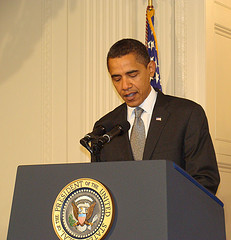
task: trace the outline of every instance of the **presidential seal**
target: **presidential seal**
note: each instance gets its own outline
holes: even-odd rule
[[[113,201],[111,196],[109,192],[105,186],[99,182],[95,180],[87,178],[80,178],[70,183],[64,187],[57,197],[54,204],[52,214],[52,218],[53,226],[57,236],[62,240],[73,240],[77,239],[92,240],[99,240],[104,238],[108,232],[112,224],[114,215],[114,210]]]

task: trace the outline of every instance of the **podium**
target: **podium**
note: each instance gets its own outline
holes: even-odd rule
[[[59,239],[54,231],[52,223],[52,211],[54,203],[60,191],[69,183],[80,178],[89,178],[97,180],[108,188],[114,201],[114,220],[110,230],[104,239],[109,240],[189,240],[225,240],[225,229],[223,203],[193,179],[184,171],[172,162],[161,160],[148,160],[144,161],[109,162],[95,163],[63,164],[42,165],[20,166],[18,167],[7,240],[14,240],[18,239],[29,240],[39,240],[44,239],[55,240]],[[76,239],[71,237],[66,239]]]

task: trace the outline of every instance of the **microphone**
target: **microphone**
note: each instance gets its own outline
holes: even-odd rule
[[[129,122],[128,121],[124,121],[120,123],[115,125],[112,129],[112,130],[108,132],[94,141],[93,142],[91,148],[91,153],[95,156],[96,162],[99,162],[100,160],[100,153],[102,149],[104,144],[109,142],[115,137],[121,135],[129,130],[130,126]]]
[[[100,136],[107,132],[108,131],[112,129],[112,123],[108,121],[107,121],[102,124],[95,127],[95,128],[92,132],[87,134],[81,139],[80,140],[81,145],[82,145],[86,148],[91,152],[92,152],[92,151],[88,143],[93,139],[97,138],[96,137],[96,136]]]
[[[130,128],[130,123],[128,121],[124,121],[120,123],[115,125],[110,132],[107,133],[100,137],[99,136],[98,142],[101,146],[105,144],[106,143],[110,142],[114,137],[121,135],[128,131]]]
[[[97,136],[103,135],[106,132],[112,129],[112,123],[110,122],[105,122],[101,125],[96,126],[94,130],[90,133],[87,134],[79,141],[84,140],[89,141],[96,137]]]

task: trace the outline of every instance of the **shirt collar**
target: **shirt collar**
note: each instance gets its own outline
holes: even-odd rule
[[[155,103],[156,101],[157,96],[157,92],[152,88],[154,87],[151,87],[151,90],[148,96],[143,102],[143,103],[138,106],[141,107],[144,111],[145,112],[149,114],[151,114]],[[127,113],[128,119],[130,119],[132,115],[135,108],[136,107],[129,107],[127,104]]]

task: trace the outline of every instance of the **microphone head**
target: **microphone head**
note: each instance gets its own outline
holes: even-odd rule
[[[126,132],[130,129],[130,123],[126,120],[116,125],[120,126],[121,131],[121,135],[122,134]]]
[[[106,121],[100,124],[97,124],[95,127],[93,133],[94,131],[94,135],[98,135],[99,136],[111,130],[113,126],[112,122],[108,121]]]

